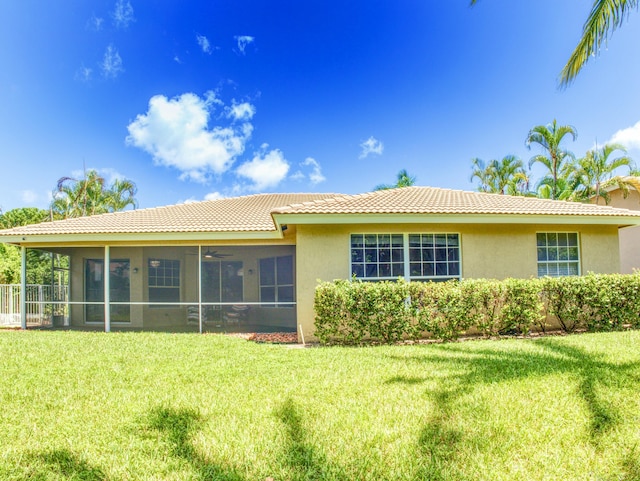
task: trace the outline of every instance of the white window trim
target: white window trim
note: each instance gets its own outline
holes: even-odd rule
[[[274,287],[274,301],[265,301],[265,307],[292,308],[295,307],[296,301],[295,269],[295,257],[291,254],[285,254],[287,255],[271,256],[258,259],[258,266],[260,266],[260,261],[268,259],[274,259],[274,284],[262,284],[260,278],[260,268],[258,272],[258,286],[259,302],[263,304],[262,293],[262,287]],[[292,257],[292,284],[278,284],[277,263],[277,259],[284,257]],[[278,287],[292,287],[293,297],[293,302],[285,301],[280,301],[278,298]]]
[[[462,236],[460,232],[453,232],[449,231],[445,232],[405,232],[401,233],[395,232],[383,232],[378,231],[374,232],[350,232],[348,237],[349,241],[349,252],[348,279],[353,279],[353,267],[351,237],[353,235],[365,235],[369,234],[384,235],[403,235],[404,271],[403,276],[379,277],[357,277],[356,279],[364,281],[391,281],[395,280],[399,277],[403,277],[407,281],[414,281],[421,282],[435,280],[448,280],[455,279],[462,280],[463,263],[462,254]],[[448,276],[413,277],[410,275],[409,240],[409,235],[458,235],[458,254],[459,274],[456,276]]]
[[[183,264],[180,259],[176,259],[156,257],[147,257],[146,262],[147,269],[146,276],[146,290],[147,304],[152,308],[177,308],[182,301],[183,285]],[[152,260],[178,262],[179,272],[178,276],[179,286],[153,286],[149,283],[150,279],[149,267]],[[150,298],[150,289],[178,289],[180,301],[174,302],[152,301]]]
[[[575,262],[577,261],[539,261],[537,257],[537,238],[538,234],[576,234],[577,238],[578,260],[577,259],[578,267],[578,272],[577,277],[582,275],[582,264],[581,243],[581,239],[580,232],[576,231],[536,231],[535,236],[535,246],[536,268],[536,277],[540,278],[541,276],[538,275],[538,268],[540,263],[543,262],[548,264],[550,263]],[[541,277],[552,277],[554,276],[543,276]],[[572,278],[577,276],[570,275]],[[566,277],[558,275],[557,277]],[[548,248],[548,244],[546,247]]]

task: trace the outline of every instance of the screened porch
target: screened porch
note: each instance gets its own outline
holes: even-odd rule
[[[109,246],[56,249],[69,257],[68,296],[64,303],[69,312],[63,324],[71,328],[115,330],[152,330],[174,332],[296,332],[295,245],[252,245],[242,246],[200,245],[196,246]]]

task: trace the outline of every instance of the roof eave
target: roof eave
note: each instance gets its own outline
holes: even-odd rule
[[[165,232],[143,233],[72,233],[42,234],[26,233],[11,235],[0,235],[0,242],[16,245],[59,245],[72,244],[76,245],[85,244],[89,245],[118,243],[122,244],[126,243],[130,245],[155,243],[159,245],[163,243],[186,242],[200,243],[210,241],[235,241],[258,240],[275,240],[283,238],[283,232],[279,229],[267,231],[235,231],[213,232]]]
[[[454,224],[572,224],[629,226],[640,225],[640,215],[589,215],[567,214],[542,215],[538,214],[507,214],[503,213],[489,214],[414,214],[408,213],[354,214],[309,214],[287,213],[274,213],[273,217],[276,225],[291,224],[368,224],[376,223],[385,224],[403,223],[408,224],[428,224],[433,223]]]

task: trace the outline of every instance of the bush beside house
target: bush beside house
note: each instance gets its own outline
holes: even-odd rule
[[[360,344],[366,342],[392,343],[407,339],[431,338],[448,341],[466,334],[478,334],[489,337],[511,334],[526,334],[533,330],[544,332],[549,328],[559,328],[566,332],[578,330],[599,331],[620,330],[626,325],[640,328],[640,274],[624,275],[618,274],[602,275],[590,274],[579,277],[492,280],[476,279],[438,283],[407,282],[401,279],[396,282],[354,282],[343,280],[320,283],[315,292],[316,335],[322,344]]]

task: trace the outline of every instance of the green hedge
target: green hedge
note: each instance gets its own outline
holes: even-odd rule
[[[640,274],[626,275],[598,275],[590,274],[585,276],[535,279],[509,279],[502,281],[479,279],[439,283],[425,282],[407,282],[401,279],[396,282],[367,282],[340,280],[321,283],[315,293],[316,335],[323,344],[361,344],[365,342],[393,343],[401,340],[429,337],[442,340],[453,340],[469,332],[476,332],[488,337],[510,334],[526,334],[531,330],[546,331],[550,325],[571,333],[577,329],[593,331],[617,330],[628,324],[640,328]]]

